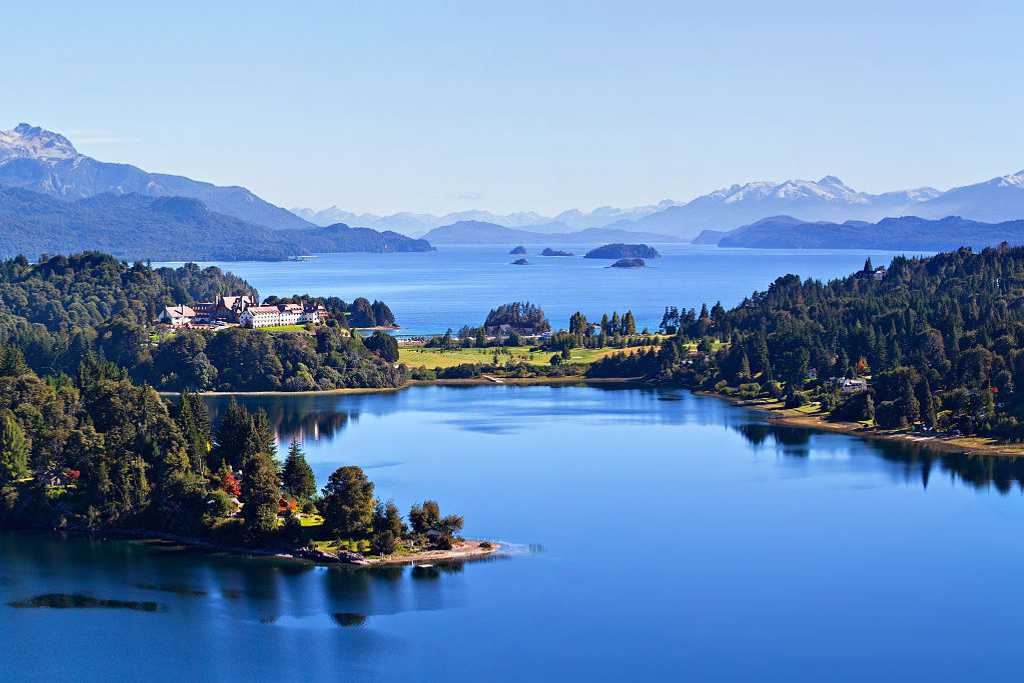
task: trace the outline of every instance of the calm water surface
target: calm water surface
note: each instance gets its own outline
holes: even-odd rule
[[[816,681],[913,680],[1019,680],[1019,638],[1024,628],[1022,466],[1014,461],[929,455],[904,447],[766,424],[759,415],[710,399],[668,390],[488,386],[467,388],[423,387],[382,395],[251,398],[246,403],[269,410],[283,448],[291,437],[302,439],[320,482],[339,464],[364,466],[382,498],[393,498],[403,509],[427,495],[466,517],[466,535],[499,539],[510,546],[503,558],[431,570],[351,571],[150,548],[140,544],[0,533],[0,637],[8,679],[178,680],[233,679],[427,680],[632,679]],[[49,594],[86,595],[84,606],[41,607],[67,598],[41,598]]]
[[[511,300],[529,300],[542,306],[555,327],[567,327],[570,315],[578,310],[597,320],[604,312],[633,310],[639,326],[657,328],[666,305],[700,308],[703,302],[733,306],[754,291],[766,289],[778,276],[789,273],[826,280],[848,274],[861,268],[869,255],[877,266],[890,262],[893,252],[850,250],[776,250],[730,249],[692,245],[656,245],[664,257],[649,260],[647,269],[609,269],[610,261],[585,259],[580,256],[595,245],[560,247],[575,253],[576,257],[540,257],[541,247],[530,247],[530,266],[512,266],[508,245],[479,247],[444,246],[431,253],[364,254],[330,254],[296,262],[231,262],[214,264],[246,278],[263,296],[305,293],[321,296],[339,296],[348,301],[360,296],[383,300],[392,308],[404,334],[425,335],[482,323],[489,309]]]

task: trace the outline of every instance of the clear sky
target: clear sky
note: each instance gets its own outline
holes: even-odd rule
[[[25,121],[66,133],[88,155],[224,184],[243,184],[275,204],[321,207],[334,204],[356,211],[539,210],[650,203],[665,198],[683,200],[733,182],[837,175],[859,190],[880,191],[931,184],[942,189],[1024,169],[1024,3],[860,2],[556,2],[393,2],[6,3],[0,14],[0,129]]]

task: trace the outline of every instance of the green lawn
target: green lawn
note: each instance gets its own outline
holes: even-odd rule
[[[504,347],[500,349],[487,348],[479,349],[474,348],[451,350],[417,347],[400,347],[400,361],[410,367],[424,367],[428,369],[445,368],[469,363],[480,364],[492,362],[495,350],[500,350],[499,359],[504,364],[513,359],[536,365],[549,365],[554,352],[531,352],[529,347]],[[606,348],[602,349],[573,349],[570,353],[570,363],[589,364],[605,356],[617,353],[622,349]],[[636,347],[625,350],[633,351]]]
[[[305,325],[293,324],[295,325],[284,325],[261,327],[257,330],[269,332],[285,332],[302,331],[306,330]]]

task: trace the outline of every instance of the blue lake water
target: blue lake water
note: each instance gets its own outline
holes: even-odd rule
[[[929,455],[920,449],[768,424],[756,413],[680,390],[485,386],[477,387],[416,387],[390,394],[244,398],[250,408],[267,408],[283,448],[292,437],[301,438],[320,482],[339,464],[364,466],[383,499],[393,498],[403,510],[426,495],[466,517],[465,535],[503,540],[510,550],[499,558],[447,568],[370,571],[319,568],[161,549],[124,541],[61,540],[41,535],[0,533],[0,640],[7,679],[174,680],[555,680],[964,681],[1019,680],[1019,635],[1024,627],[1024,590],[1021,586],[1024,465],[1018,461]],[[53,592],[151,604],[142,608],[14,608],[9,604]]]
[[[859,270],[869,255],[877,266],[887,264],[894,253],[857,250],[776,250],[720,249],[714,246],[656,245],[664,257],[649,260],[647,269],[609,269],[610,261],[585,259],[580,256],[595,245],[559,247],[576,253],[575,257],[540,257],[540,247],[530,247],[530,266],[512,266],[508,246],[445,246],[428,253],[364,254],[330,254],[295,262],[227,262],[214,264],[246,278],[263,296],[305,293],[322,296],[340,296],[348,302],[359,296],[383,300],[392,308],[404,334],[425,335],[482,323],[488,311],[502,303],[524,299],[542,305],[555,328],[567,327],[570,315],[578,310],[597,320],[602,313],[632,309],[639,325],[656,329],[666,306],[695,307],[720,300],[726,307],[738,304],[753,291],[764,290],[776,277],[790,273],[826,280]]]

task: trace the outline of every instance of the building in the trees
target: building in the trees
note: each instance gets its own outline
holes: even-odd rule
[[[860,378],[840,378],[835,381],[841,395],[850,395],[862,392],[868,390],[868,384],[867,380]]]
[[[275,305],[249,306],[241,314],[239,321],[245,327],[255,328],[312,323],[317,324],[322,321],[324,310],[322,306],[314,305],[305,306],[293,303]]]
[[[197,313],[192,307],[185,305],[177,305],[173,306],[165,306],[157,318],[159,322],[170,325],[174,327],[185,326],[195,321],[197,317]]]
[[[217,322],[240,324],[253,328],[260,327],[311,323],[318,324],[326,318],[326,309],[320,304],[308,304],[288,303],[259,306],[249,294],[238,296],[222,296],[213,302],[200,302],[189,305],[180,304],[165,307],[158,317],[158,322],[177,327]]]

